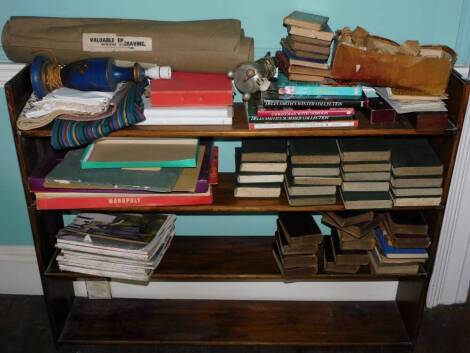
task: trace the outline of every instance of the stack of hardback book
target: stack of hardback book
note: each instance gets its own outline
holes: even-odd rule
[[[299,277],[306,277],[317,273],[320,256],[322,253],[321,243],[322,245],[323,235],[311,214],[307,213],[280,214],[277,223],[277,229],[273,246],[273,254],[277,264],[281,272],[286,278]]]
[[[425,262],[428,257],[427,249],[430,244],[429,232],[426,220],[421,212],[389,212],[382,221],[380,226],[375,228],[376,246],[370,254],[371,272],[382,274],[413,274],[419,272],[419,266]]]
[[[325,258],[324,267],[326,272],[339,272],[356,273],[360,267],[369,264],[369,258],[368,251],[372,250],[375,246],[374,228],[379,224],[380,218],[371,211],[348,211],[344,212],[327,212],[322,215],[322,222],[331,228],[331,236],[325,238]]]
[[[233,94],[232,83],[225,74],[216,73],[173,72],[171,80],[152,80],[150,99],[144,99],[145,106],[144,113],[146,120],[140,123],[140,125],[231,125],[233,113]]]
[[[287,197],[291,206],[312,205],[324,205],[336,203],[336,198],[337,188],[341,183],[339,164],[340,160],[337,146],[336,139],[332,138],[326,138],[310,139],[298,138],[288,140],[288,167],[284,184]]]
[[[275,198],[280,196],[282,182],[287,165],[286,141],[283,139],[244,139],[241,148],[236,148],[235,153],[237,176],[237,184],[234,191],[235,197]]]
[[[441,203],[443,174],[443,165],[440,159],[426,138],[403,138],[387,140],[392,152],[392,175],[391,184],[394,206],[436,206]]]
[[[384,139],[376,137],[351,137],[338,139],[338,147],[340,152],[341,162],[342,181],[341,188],[341,195],[346,209],[373,208],[391,208],[392,202],[389,191],[389,187],[391,175],[390,170],[390,164],[391,152]]]
[[[59,231],[57,235],[57,248],[61,249],[57,257],[58,266],[60,270],[120,279],[148,282],[153,272],[158,265],[169,246],[175,233],[175,215],[160,214],[116,214],[82,213],[76,216],[72,223]]]
[[[104,138],[85,148],[70,151],[61,159],[50,160],[39,169],[33,172],[29,180],[30,190],[35,193],[37,209],[66,209],[115,208],[149,206],[169,206],[211,204],[213,196],[210,182],[211,168],[217,174],[217,161],[214,160],[213,143],[209,141],[200,142],[196,139],[115,138]]]
[[[284,25],[287,27],[288,33],[287,37],[281,39],[282,52],[278,54],[278,61],[282,70],[288,75],[289,79],[294,80],[314,82],[321,82],[327,80],[331,77],[331,73],[328,67],[327,61],[329,57],[331,44],[334,37],[334,33],[327,24],[329,18],[327,17],[298,11],[294,11],[289,15],[284,18]],[[304,64],[300,65],[296,62],[291,64],[290,60],[309,63],[310,66]]]

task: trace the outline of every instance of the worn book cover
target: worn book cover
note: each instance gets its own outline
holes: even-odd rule
[[[294,212],[290,213],[281,213],[279,216],[279,224],[283,231],[287,239],[289,244],[299,244],[312,242],[319,243],[322,241],[323,235],[321,231],[310,213]]]
[[[345,211],[341,212],[325,212],[338,226],[343,227],[367,222],[371,222],[374,218],[374,211]]]
[[[429,230],[428,229],[428,225],[423,213],[420,211],[398,211],[394,212],[387,212],[386,217],[391,229],[394,233],[409,234],[413,235],[418,234],[427,235]]]
[[[347,137],[337,139],[342,162],[356,162],[363,161],[367,162],[374,161],[382,161],[386,162],[390,160],[391,154],[390,148],[388,147],[383,138],[377,137]]]
[[[392,156],[391,161],[393,174],[398,177],[405,176],[439,175],[443,173],[443,164],[426,138],[416,138],[410,139],[406,139],[391,139],[387,141],[387,143],[392,151]]]
[[[286,162],[287,154],[286,139],[243,139],[241,147],[241,161],[246,162],[258,162],[262,161],[271,162]]]
[[[287,51],[291,52],[293,54],[297,57],[299,57],[317,60],[321,62],[326,62],[329,56],[329,54],[316,53],[308,51],[300,50],[296,50],[289,45],[285,38],[282,38],[280,43],[282,48]]]
[[[338,164],[340,160],[336,139],[332,138],[319,138],[315,139],[305,138],[288,139],[288,147],[290,160],[292,164]]]
[[[346,209],[366,209],[368,208],[372,209],[377,208],[392,208],[392,200],[389,191],[364,191],[354,192],[345,191],[341,190],[341,196]]]
[[[283,21],[284,25],[294,25],[305,28],[309,28],[315,30],[322,30],[326,25],[330,17],[299,11],[294,11],[285,17]]]
[[[292,49],[297,52],[302,51],[313,53],[328,55],[329,55],[330,51],[330,48],[328,47],[311,44],[296,41],[291,37],[293,36],[286,36],[288,37],[284,39]]]
[[[328,273],[328,272],[339,273],[357,273],[360,267],[360,264],[338,264],[335,260],[335,256],[333,240],[331,236],[326,236],[324,242],[323,249],[324,247],[324,271]]]

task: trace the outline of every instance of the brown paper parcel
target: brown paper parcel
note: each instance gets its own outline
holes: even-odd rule
[[[4,26],[2,36],[3,49],[10,60],[17,62],[31,62],[34,55],[45,54],[57,59],[62,65],[78,60],[93,57],[113,57],[118,60],[165,65],[169,65],[175,70],[205,72],[226,72],[233,69],[240,63],[253,60],[253,39],[245,36],[239,20],[230,19],[176,22],[141,20],[70,18],[29,17],[11,17]]]
[[[441,57],[435,57],[416,55],[416,42],[410,41],[401,46],[394,42],[383,38],[368,35],[364,37],[361,32],[361,38],[354,38],[354,31],[351,39],[350,31],[347,36],[341,35],[336,46],[332,67],[332,76],[338,80],[350,80],[365,83],[370,85],[411,89],[432,95],[440,95],[444,94],[456,55],[453,50],[445,46],[421,46],[417,52],[424,52],[424,50],[435,50],[443,52]]]

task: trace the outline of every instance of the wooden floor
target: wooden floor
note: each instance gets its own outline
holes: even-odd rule
[[[49,331],[43,300],[40,296],[22,296],[0,295],[0,352],[5,353],[56,353]],[[431,310],[426,312],[422,330],[415,353],[453,352],[454,353],[467,352],[470,345],[470,306],[460,306],[444,307]],[[282,348],[263,347],[250,349],[244,348],[231,347],[223,350],[223,352],[235,353],[241,352],[272,353],[309,353],[332,352],[336,353],[357,352],[389,352],[389,350],[341,348],[334,349]],[[197,353],[222,352],[219,347],[175,347],[169,346],[156,349],[155,353]],[[125,353],[139,352],[128,347],[117,347],[107,351],[112,353],[127,352]],[[80,348],[65,351],[68,352],[83,352]],[[89,349],[85,352],[102,352],[98,350]]]

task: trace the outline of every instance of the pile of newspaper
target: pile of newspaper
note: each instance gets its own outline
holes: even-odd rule
[[[57,260],[60,270],[120,279],[148,282],[154,270],[158,265],[169,246],[174,235],[176,216],[169,214],[115,214],[81,213],[74,219],[72,223],[59,231],[57,235],[57,246],[60,250]]]

